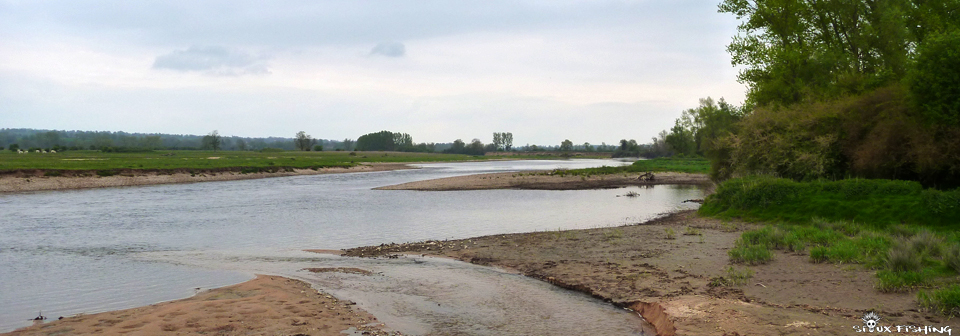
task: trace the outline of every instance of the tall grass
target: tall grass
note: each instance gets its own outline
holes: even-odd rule
[[[924,190],[919,183],[910,181],[853,179],[833,181],[798,182],[786,179],[754,176],[727,180],[719,186],[714,194],[709,196],[699,210],[700,214],[724,218],[739,217],[755,220],[807,223],[818,217],[830,222],[853,221],[881,228],[903,223],[941,227],[953,227],[960,223],[960,189],[945,191],[929,189]]]

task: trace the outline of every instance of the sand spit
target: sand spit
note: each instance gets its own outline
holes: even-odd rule
[[[344,250],[346,256],[373,257],[405,253],[444,256],[478,264],[505,268],[566,288],[586,293],[638,312],[663,335],[849,335],[864,324],[860,318],[868,311],[877,311],[883,325],[944,326],[960,326],[960,319],[947,319],[918,311],[914,293],[888,294],[876,292],[873,272],[857,265],[813,264],[807,256],[779,252],[772,263],[758,266],[730,265],[727,253],[742,231],[754,225],[699,217],[691,210],[638,225],[596,229],[497,235],[457,240],[371,246]],[[756,273],[741,286],[724,284],[730,266],[740,269],[750,268]]]
[[[401,335],[396,332],[389,332],[371,315],[357,308],[349,301],[342,301],[314,289],[304,282],[277,276],[258,275],[255,279],[236,285],[202,292],[190,298],[131,309],[68,317],[47,323],[40,323],[5,334],[10,336],[33,335],[217,335],[310,335],[341,336],[348,330],[357,335]]]
[[[132,170],[124,170],[113,176],[98,176],[95,171],[81,172],[70,172],[71,176],[45,176],[44,171],[23,171],[0,175],[0,193],[13,192],[97,188],[165,184],[241,180],[289,176],[380,171],[407,169],[413,169],[413,167],[403,163],[372,163],[346,168],[299,169],[283,170],[273,173],[268,172],[248,173],[244,174],[238,171],[196,171],[192,173],[187,170],[172,172],[167,172]]]
[[[549,172],[520,173],[514,172],[461,176],[414,182],[376,188],[378,190],[409,190],[432,191],[476,190],[493,189],[520,189],[565,190],[615,188],[629,186],[635,186],[669,184],[712,185],[709,177],[703,174],[674,173],[670,172],[655,173],[656,178],[652,181],[641,181],[636,178],[641,174],[634,173],[624,174],[596,175],[588,177],[565,175],[548,175]]]

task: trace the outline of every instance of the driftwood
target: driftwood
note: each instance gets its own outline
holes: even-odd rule
[[[655,178],[654,174],[648,172],[641,175],[637,178],[637,180],[642,181],[653,181]]]

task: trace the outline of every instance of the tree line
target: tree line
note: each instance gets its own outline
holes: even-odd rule
[[[953,0],[782,0],[770,1],[724,0],[718,8],[721,13],[731,14],[741,21],[738,34],[727,47],[734,65],[742,68],[737,78],[747,86],[747,99],[742,107],[732,106],[722,100],[702,99],[698,107],[685,111],[663,139],[674,153],[689,155],[702,155],[711,160],[713,178],[717,180],[755,174],[773,175],[797,180],[836,179],[854,177],[916,180],[927,186],[945,188],[960,186],[960,82],[960,2]]]

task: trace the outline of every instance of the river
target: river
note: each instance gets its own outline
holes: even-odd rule
[[[541,333],[575,335],[587,319],[628,325],[632,315],[591,298],[498,270],[453,261],[428,259],[371,260],[312,254],[301,249],[334,249],[393,242],[464,238],[491,234],[613,226],[640,222],[683,207],[682,200],[702,197],[702,191],[690,186],[568,191],[498,190],[439,192],[371,190],[376,187],[421,180],[480,173],[627,164],[617,160],[570,160],[562,161],[507,161],[424,164],[413,170],[285,177],[254,180],[9,194],[0,195],[0,332],[27,325],[39,310],[52,317],[130,308],[193,295],[196,288],[214,288],[249,280],[255,272],[300,278],[329,293],[354,301],[396,329],[408,334],[427,334],[440,328],[478,335]],[[342,267],[361,267],[379,272],[383,276],[367,277],[346,274],[297,272],[302,267]],[[590,330],[586,333],[637,334],[633,328],[613,327],[609,330]],[[629,190],[640,193],[639,197],[615,197]],[[540,306],[541,312],[522,314]],[[431,303],[445,303],[439,311]]]

